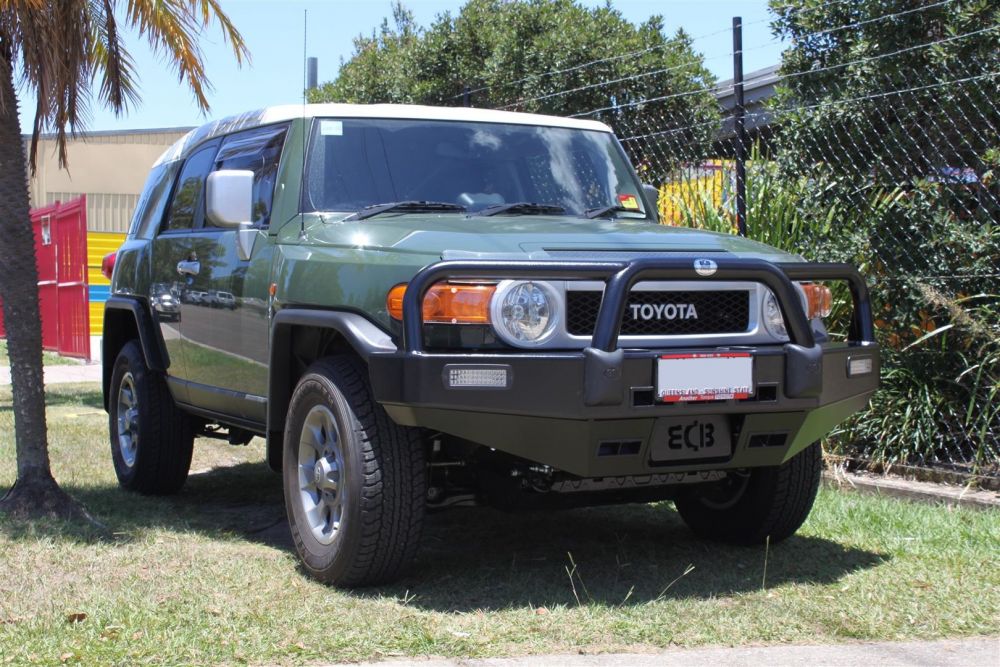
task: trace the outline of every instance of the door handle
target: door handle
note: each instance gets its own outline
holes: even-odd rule
[[[177,269],[178,274],[194,276],[199,274],[200,270],[200,261],[188,261],[186,260],[178,262]]]

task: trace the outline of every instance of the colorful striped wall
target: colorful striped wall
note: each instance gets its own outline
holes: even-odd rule
[[[117,250],[125,239],[125,234],[117,233],[95,232],[89,231],[87,235],[88,261],[89,308],[90,336],[101,336],[103,332],[103,323],[104,305],[109,295],[110,281],[101,274],[101,265],[104,256]]]

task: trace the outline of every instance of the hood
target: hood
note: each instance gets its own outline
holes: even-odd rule
[[[645,222],[590,220],[565,216],[516,216],[470,217],[458,214],[428,215],[426,214],[381,215],[364,221],[338,221],[318,220],[307,222],[307,243],[436,256],[445,259],[619,259],[650,253],[709,254],[720,253],[778,261],[797,261],[798,257],[752,240],[733,235]]]

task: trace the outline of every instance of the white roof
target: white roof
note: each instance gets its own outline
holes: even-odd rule
[[[236,131],[284,121],[322,117],[345,118],[377,118],[457,121],[511,124],[566,128],[597,131],[611,133],[611,129],[603,123],[595,121],[544,115],[462,107],[438,107],[414,105],[386,104],[329,104],[288,105],[274,106],[228,117],[205,124],[189,132],[163,153],[154,166],[184,158],[190,149],[208,139]]]

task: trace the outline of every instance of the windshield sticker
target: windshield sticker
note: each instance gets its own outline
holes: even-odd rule
[[[618,200],[621,207],[630,210],[639,210],[640,208],[639,203],[635,195],[628,194],[618,194]]]
[[[343,136],[343,122],[335,120],[322,120],[320,123],[320,134],[323,136]]]

